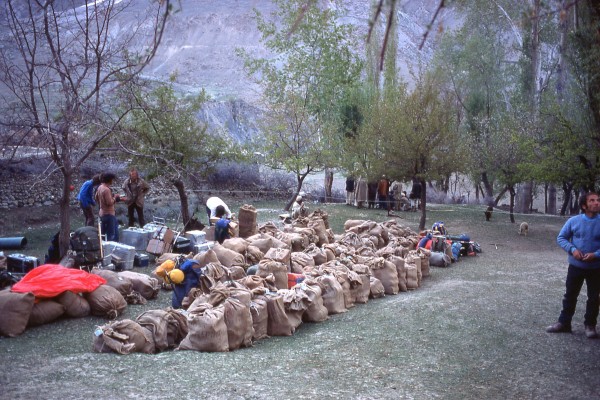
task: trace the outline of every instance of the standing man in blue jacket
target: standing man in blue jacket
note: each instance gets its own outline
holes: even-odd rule
[[[95,226],[95,219],[94,215],[93,208],[96,204],[94,200],[94,188],[100,185],[100,175],[98,174],[92,177],[92,179],[85,181],[82,186],[78,194],[77,199],[79,202],[85,218],[85,226]]]
[[[572,332],[571,321],[574,314],[578,297],[584,281],[587,287],[587,296],[586,311],[584,316],[585,334],[589,339],[598,337],[596,327],[600,303],[599,299],[600,291],[600,215],[600,203],[598,194],[591,192],[581,197],[579,204],[583,213],[569,219],[562,228],[557,238],[557,242],[568,254],[569,265],[566,281],[566,292],[563,299],[563,307],[557,323],[546,328],[547,332],[553,333],[568,332]]]

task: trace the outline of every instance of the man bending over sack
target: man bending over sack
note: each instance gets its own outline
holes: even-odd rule
[[[223,200],[218,197],[210,197],[206,202],[206,211],[208,216],[209,222],[209,226],[213,225],[210,218],[221,218],[216,215],[216,211],[218,206],[222,206],[225,211],[225,218],[232,218],[232,214],[230,210]]]
[[[215,231],[214,235],[215,237],[215,241],[217,241],[221,244],[227,239],[231,237],[229,229],[230,220],[226,218],[225,214],[226,214],[225,208],[220,204],[216,209],[216,215],[219,219],[215,224]]]

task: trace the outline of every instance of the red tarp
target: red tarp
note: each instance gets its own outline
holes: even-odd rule
[[[19,282],[12,286],[11,291],[15,292],[24,293],[30,292],[34,294],[36,298],[52,298],[57,296],[66,291],[71,291],[75,293],[81,293],[92,292],[101,285],[106,283],[105,279],[97,275],[78,269],[67,268],[60,265],[46,264],[33,269],[27,273]]]

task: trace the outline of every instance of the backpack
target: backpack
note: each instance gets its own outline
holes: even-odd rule
[[[447,233],[445,226],[443,221],[436,221],[432,226],[432,231],[435,235],[436,232],[441,235],[446,235]]]
[[[97,228],[88,226],[84,226],[76,230],[71,234],[70,243],[71,248],[75,253],[74,257],[75,265],[87,265],[96,263],[102,261],[101,252],[101,246],[99,234]]]

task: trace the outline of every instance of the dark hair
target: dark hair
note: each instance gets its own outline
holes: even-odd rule
[[[598,195],[596,192],[590,191],[581,196],[579,200],[579,206],[582,212],[583,212],[587,211],[582,207],[587,206],[587,201],[589,196],[592,195]]]
[[[116,177],[117,176],[113,173],[109,173],[102,173],[100,179],[101,183],[109,183],[115,179]]]
[[[101,174],[97,174],[92,177],[92,184],[95,186],[99,185],[101,182]]]
[[[221,216],[225,215],[225,207],[222,205],[220,205],[216,207],[215,213],[216,217],[223,217]]]

